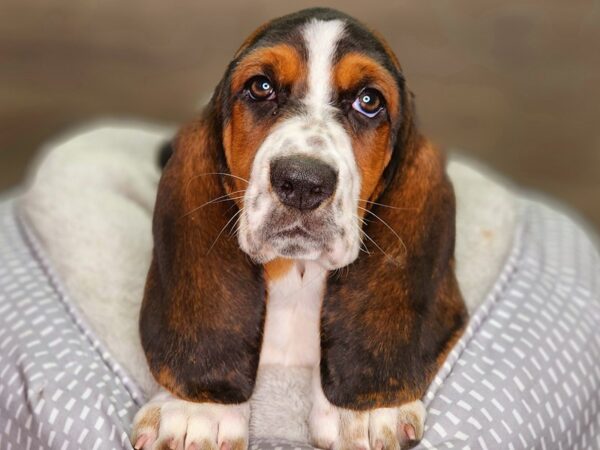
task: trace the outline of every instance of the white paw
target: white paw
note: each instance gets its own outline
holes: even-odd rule
[[[363,412],[353,411],[335,407],[322,401],[315,403],[311,412],[310,421],[311,437],[313,445],[326,449],[333,450],[397,450],[412,447],[422,439],[426,413],[422,401],[418,400],[395,408],[382,408]]]
[[[195,403],[177,399],[166,393],[161,393],[156,396],[135,415],[131,439],[135,449],[142,450],[246,450],[248,445],[248,425],[250,410],[248,404],[232,405],[225,405],[206,403]]]

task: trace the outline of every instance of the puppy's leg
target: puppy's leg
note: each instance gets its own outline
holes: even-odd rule
[[[421,440],[423,435],[426,412],[420,399],[394,408],[381,408],[368,411],[354,411],[333,406],[326,398],[321,388],[319,371],[317,367],[313,373],[312,393],[313,403],[309,420],[309,424],[312,444],[320,448],[331,450],[397,450],[411,447]]]
[[[135,416],[131,439],[132,443],[136,449],[141,450],[173,449],[182,450],[245,450],[248,445],[248,425],[250,410],[248,403],[236,405],[226,405],[206,403],[195,403],[182,400],[176,398],[166,391],[161,391],[146,404]]]
[[[322,449],[332,449],[339,436],[340,430],[340,410],[329,403],[325,396],[321,387],[318,363],[313,369],[311,390],[312,400],[312,405],[309,417],[309,428],[311,439],[311,443],[315,446]]]

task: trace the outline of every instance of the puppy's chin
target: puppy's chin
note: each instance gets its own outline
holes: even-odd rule
[[[318,260],[321,256],[324,250],[323,246],[317,244],[313,241],[303,239],[293,238],[291,239],[275,239],[271,244],[278,256],[288,259],[305,260],[309,260],[311,261]]]
[[[316,242],[310,239],[307,240],[298,238],[290,239],[281,239],[275,238],[261,243],[254,246],[247,246],[248,241],[244,239],[240,239],[240,244],[243,251],[257,264],[265,264],[277,258],[290,259],[300,261],[313,261],[319,264],[326,270],[334,270],[339,269],[353,262],[359,256],[358,244],[354,246],[343,239],[337,237],[325,243]]]
[[[322,256],[324,252],[324,248],[310,241],[305,241],[301,239],[274,239],[258,245],[250,247],[242,245],[241,248],[256,264],[265,264],[277,258],[279,258],[308,261],[318,261]]]

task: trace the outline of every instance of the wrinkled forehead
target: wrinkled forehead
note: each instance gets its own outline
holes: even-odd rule
[[[237,52],[228,72],[229,84],[232,94],[239,90],[248,77],[262,71],[266,75],[276,77],[281,84],[291,83],[300,80],[305,82],[305,94],[315,96],[326,96],[329,82],[333,81],[338,89],[353,89],[352,84],[367,81],[383,90],[397,89],[403,81],[400,66],[395,56],[384,41],[351,17],[337,11],[322,9],[313,9],[304,11],[274,20],[262,26],[249,36]],[[383,92],[389,96],[393,96],[391,92]]]

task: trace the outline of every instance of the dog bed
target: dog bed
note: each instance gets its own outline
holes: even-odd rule
[[[160,174],[156,164],[156,150],[173,130],[144,124],[95,126],[45,149],[24,191],[5,196],[0,202],[0,449],[57,448],[132,449],[128,439],[133,415],[157,387],[148,372],[137,336],[137,315],[152,245],[150,225],[156,187]],[[493,175],[465,161],[453,160],[448,168],[457,194],[457,276],[471,315],[468,328],[447,359],[424,398],[428,413],[425,436],[418,448],[600,448],[600,259],[589,237],[566,214],[516,194]],[[309,369],[262,367],[252,401],[251,448],[309,448],[305,420],[308,410]]]

